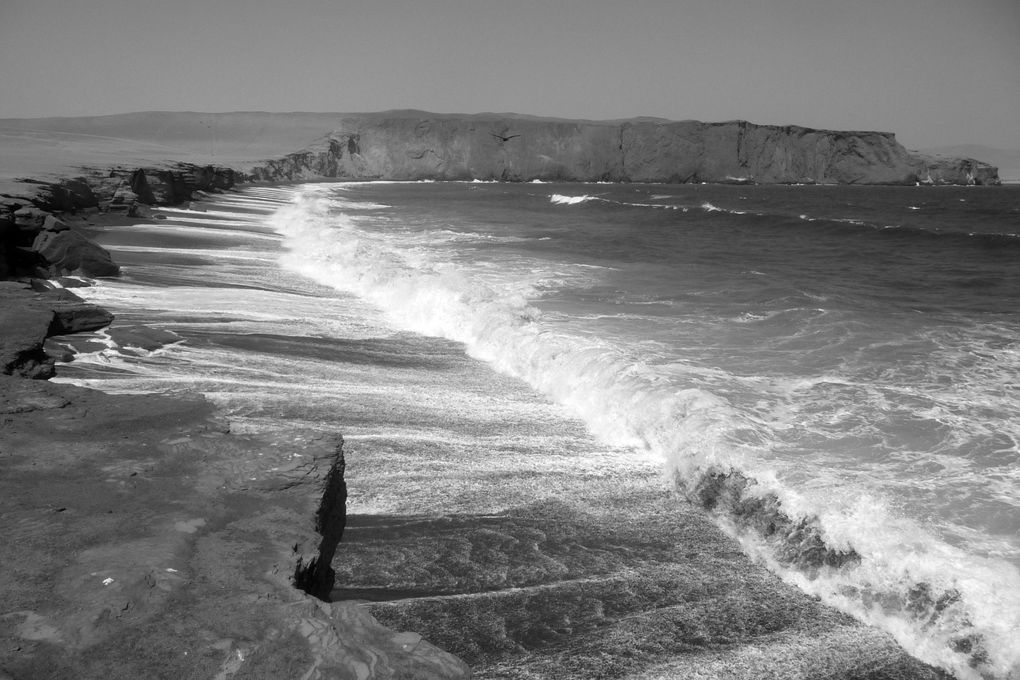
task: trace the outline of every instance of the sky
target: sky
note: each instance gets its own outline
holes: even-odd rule
[[[715,121],[742,119],[758,123],[893,132],[908,149],[970,143],[1020,150],[1020,0],[298,0],[0,0],[0,118],[93,115],[155,110],[218,112],[243,110],[276,111],[363,112],[408,108],[447,113],[512,112],[569,118],[612,119],[640,116]]]

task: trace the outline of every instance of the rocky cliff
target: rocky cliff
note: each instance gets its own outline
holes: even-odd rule
[[[304,150],[252,167],[248,179],[274,181],[319,178],[413,180],[420,179],[453,180],[695,182],[870,184],[998,184],[996,168],[971,159],[944,159],[910,154],[890,133],[817,130],[799,127],[759,125],[743,121],[716,123],[638,119],[622,121],[574,121],[488,114],[461,116],[408,111],[342,117],[338,127]]]
[[[51,278],[68,275],[94,277],[117,276],[119,268],[106,250],[92,241],[70,220],[58,218],[56,214],[71,215],[101,211],[135,216],[143,205],[173,205],[191,200],[196,192],[222,191],[234,186],[235,172],[228,168],[179,163],[169,167],[90,170],[78,177],[56,179],[52,181],[22,180],[15,185],[18,189],[0,191],[0,280],[21,277]]]

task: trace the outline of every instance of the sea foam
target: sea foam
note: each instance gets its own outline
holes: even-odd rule
[[[560,194],[554,194],[550,196],[550,202],[554,204],[569,205],[575,205],[587,202],[600,200],[599,197],[587,195],[575,196],[568,196]]]

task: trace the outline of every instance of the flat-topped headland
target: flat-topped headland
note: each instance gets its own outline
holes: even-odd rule
[[[22,167],[4,167],[0,203],[0,525],[9,541],[0,558],[0,677],[441,678],[476,677],[698,677],[939,678],[946,674],[912,658],[888,636],[824,605],[755,564],[713,523],[704,508],[667,488],[625,505],[605,501],[629,493],[623,478],[584,482],[591,499],[574,507],[528,502],[496,515],[346,516],[344,501],[366,473],[346,477],[343,439],[297,428],[259,433],[232,432],[210,402],[195,393],[111,395],[47,380],[97,336],[74,336],[102,329],[106,341],[150,351],[184,340],[178,335],[113,315],[74,294],[74,287],[119,275],[119,264],[93,237],[149,218],[155,225],[173,222],[165,206],[207,200],[245,184],[321,179],[444,179],[808,183],[995,183],[995,169],[970,159],[934,162],[909,154],[888,134],[831,132],[784,127],[649,120],[592,122],[497,115],[457,116],[394,111],[386,114],[140,114],[83,119],[0,121],[0,142],[18,151],[7,159],[35,158]],[[424,575],[425,591],[360,587],[384,582],[394,563],[444,565],[443,577]],[[383,476],[392,459],[357,460],[359,468]],[[510,588],[489,587],[497,570],[520,576]],[[457,561],[435,553],[443,545],[457,546]]]
[[[253,168],[256,179],[318,175],[348,179],[550,181],[683,183],[810,184],[997,184],[996,168],[975,160],[940,158],[909,153],[891,133],[820,130],[794,126],[759,125],[745,121],[713,122],[636,119],[617,121],[585,121],[485,114],[463,116],[406,111],[344,116],[334,130],[307,149]]]

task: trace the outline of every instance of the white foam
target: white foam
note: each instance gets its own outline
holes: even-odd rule
[[[722,208],[715,205],[710,202],[703,202],[701,208],[707,212],[724,212],[729,214],[740,215],[748,214],[746,211]]]
[[[575,205],[587,202],[600,200],[599,197],[587,195],[575,196],[569,196],[558,194],[554,194],[550,196],[550,202],[555,204],[568,205]]]
[[[243,224],[228,224],[221,221],[217,224],[236,228],[226,228],[218,227],[214,228],[189,226],[177,224],[168,221],[160,224],[142,223],[133,225],[132,230],[138,232],[144,231],[162,234],[171,234],[187,236],[195,236],[223,238],[235,237],[245,240],[279,241],[280,237],[274,233],[262,233],[249,229],[245,229]]]
[[[230,227],[249,228],[252,226],[261,224],[261,219],[244,219],[236,215],[229,218],[213,218],[197,217],[174,215],[176,216],[169,216],[167,220],[161,221],[160,224],[165,225],[183,223],[207,225],[214,227]]]

